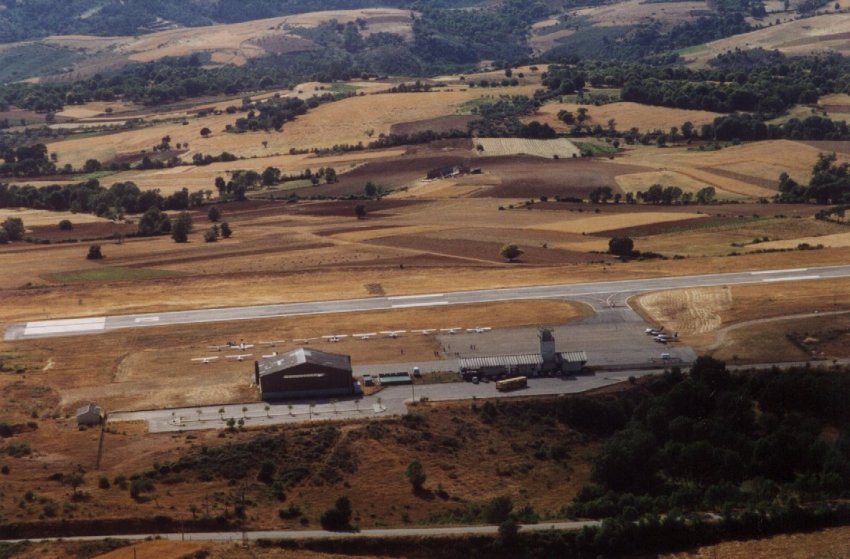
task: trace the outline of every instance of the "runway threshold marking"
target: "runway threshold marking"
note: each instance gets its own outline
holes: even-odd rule
[[[414,303],[402,304],[393,304],[390,308],[396,309],[403,308],[424,307],[428,307],[444,305],[448,305],[448,301],[437,301],[433,302]]]
[[[765,275],[772,274],[793,273],[804,272],[809,270],[806,268],[797,268],[795,269],[773,270],[750,272],[751,275]]]
[[[774,282],[793,281],[806,280],[821,279],[821,275],[811,275],[807,276],[793,276],[789,277],[769,278],[763,279],[762,282],[769,283]]]
[[[92,318],[82,318],[28,322],[25,327],[24,332],[24,336],[35,336],[49,334],[77,332],[98,331],[105,329],[106,317],[96,317]]]
[[[394,296],[387,298],[392,301],[397,300],[424,299],[429,298],[436,298],[443,297],[446,295],[441,293],[442,294],[430,294],[418,295],[398,296]]]

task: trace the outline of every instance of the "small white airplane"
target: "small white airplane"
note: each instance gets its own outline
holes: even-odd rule
[[[216,356],[211,356],[213,357],[206,357],[194,358],[190,361],[205,365],[213,362],[218,360],[220,358]]]
[[[353,335],[356,339],[361,340],[368,340],[377,335],[377,333],[372,332],[374,333],[358,333]]]
[[[322,340],[328,341],[332,343],[337,343],[348,337],[348,335],[330,335],[326,336],[322,336]]]
[[[244,361],[244,360],[253,356],[253,354],[241,354],[239,355],[234,355],[226,356],[227,359],[238,361]]]
[[[465,330],[469,333],[483,333],[488,332],[492,330],[492,328],[488,327],[475,327]]]
[[[438,331],[435,329],[420,329],[416,330],[413,330],[410,332],[425,335],[430,335],[435,333]]]
[[[260,346],[267,347],[275,347],[279,344],[282,344],[286,342],[286,340],[277,340],[273,341],[262,341],[258,343]]]
[[[265,355],[262,355],[262,358],[266,359],[275,357],[279,354],[277,352],[273,352],[273,353]]]
[[[394,331],[382,331],[379,333],[387,337],[395,339],[399,337],[401,335],[407,332],[406,330],[398,330]]]
[[[457,327],[453,328],[450,328],[440,329],[440,332],[444,332],[453,335],[462,331],[464,329]]]
[[[648,328],[645,330],[645,334],[655,336],[662,334],[664,331],[664,327],[661,327],[657,328]]]
[[[237,345],[239,346],[230,346],[236,349],[238,349],[242,351],[256,347],[252,344],[246,344],[243,342],[239,342],[241,343]]]
[[[669,342],[670,341],[677,341],[678,335],[677,337],[677,333],[672,334],[674,335],[660,334],[656,336],[655,335],[655,339],[661,341]]]
[[[293,341],[294,343],[303,344],[308,344],[312,341],[314,341],[318,338],[312,337],[314,338],[306,338],[294,339]]]

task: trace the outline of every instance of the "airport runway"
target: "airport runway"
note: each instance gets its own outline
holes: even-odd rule
[[[837,266],[640,279],[619,281],[481,290],[417,295],[269,305],[127,315],[63,319],[12,324],[5,332],[5,340],[12,340],[97,334],[121,329],[259,319],[277,317],[370,311],[532,299],[569,299],[587,302],[598,310],[624,304],[627,298],[638,293],[679,288],[784,282],[850,277],[850,265]]]

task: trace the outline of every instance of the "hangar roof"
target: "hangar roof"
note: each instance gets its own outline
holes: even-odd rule
[[[268,358],[262,359],[257,362],[259,375],[262,376],[283,371],[305,363],[308,363],[341,370],[351,371],[350,355],[336,354],[313,349],[299,348],[294,350]]]

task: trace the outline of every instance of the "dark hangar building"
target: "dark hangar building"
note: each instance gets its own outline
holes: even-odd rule
[[[312,349],[301,348],[256,361],[254,380],[260,391],[263,399],[273,399],[319,397],[354,395],[358,388],[353,377],[350,356],[331,353]]]

